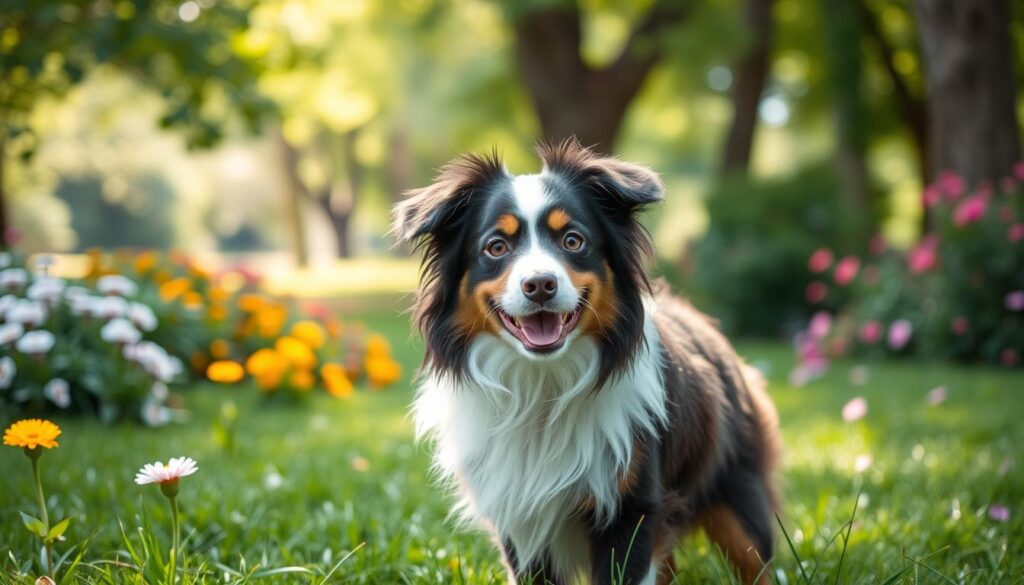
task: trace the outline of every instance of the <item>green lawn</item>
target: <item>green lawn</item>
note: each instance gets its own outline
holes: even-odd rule
[[[166,545],[170,513],[157,488],[134,486],[134,472],[144,463],[180,454],[198,459],[200,472],[182,482],[181,502],[188,547],[188,569],[206,582],[230,582],[260,569],[300,566],[312,572],[273,575],[264,582],[324,582],[347,583],[491,583],[503,576],[487,536],[457,529],[446,521],[447,500],[429,481],[427,449],[413,445],[406,408],[413,393],[407,381],[384,393],[360,393],[348,402],[319,397],[302,406],[263,403],[248,387],[203,387],[187,393],[191,422],[153,431],[128,424],[106,429],[91,422],[57,419],[64,429],[60,448],[43,455],[43,473],[52,517],[75,517],[61,549],[89,541],[76,575],[81,582],[137,582],[128,561],[121,566],[103,561],[127,560],[125,538],[137,548],[144,536]],[[792,359],[788,348],[780,344],[740,344],[742,354],[768,368],[786,442],[783,523],[793,546],[780,532],[774,575],[778,583],[892,582],[1020,582],[1024,577],[1024,375],[999,370],[907,362],[865,363],[868,381],[860,388],[849,381],[853,361],[837,363],[828,377],[799,390],[784,382]],[[21,582],[11,575],[36,549],[17,512],[36,510],[28,460],[16,449],[1,448],[0,461],[0,582]],[[729,581],[727,568],[701,537],[679,547],[680,583]],[[411,372],[421,350],[410,340],[405,320],[383,310],[364,315],[368,324],[395,339],[396,351]],[[224,399],[238,404],[237,449],[229,454],[214,439],[214,425]],[[857,395],[867,398],[870,410],[863,420],[846,424],[839,415],[844,404]],[[948,387],[948,401],[929,407],[925,393],[939,385]],[[1009,506],[1010,521],[1000,522],[988,517],[991,503]],[[848,547],[833,537],[853,517]],[[874,460],[866,472],[855,472],[856,457],[867,454]],[[138,530],[147,521],[152,530]]]

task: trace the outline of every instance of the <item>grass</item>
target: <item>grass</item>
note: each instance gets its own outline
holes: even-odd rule
[[[152,583],[158,555],[166,558],[171,512],[155,487],[133,485],[134,472],[144,463],[184,454],[199,460],[200,472],[182,481],[181,504],[186,554],[183,573],[194,582],[356,583],[492,583],[504,578],[497,556],[486,535],[458,529],[446,521],[447,500],[429,480],[427,448],[414,446],[406,410],[413,392],[407,382],[382,393],[363,392],[347,402],[317,396],[305,406],[262,402],[251,388],[202,386],[186,394],[193,419],[187,424],[152,430],[127,424],[107,429],[88,421],[58,420],[64,430],[60,448],[44,454],[41,464],[51,518],[74,517],[59,550],[81,558],[71,583]],[[784,345],[740,344],[741,353],[768,370],[785,437],[784,499],[773,579],[777,583],[1004,583],[1024,580],[1024,425],[1024,375],[994,369],[908,362],[839,362],[826,378],[799,390],[785,383],[792,356]],[[16,574],[38,553],[38,546],[21,524],[19,512],[37,513],[29,462],[17,449],[1,448],[0,459],[0,584],[33,582]],[[733,582],[727,564],[700,535],[678,547],[679,582]],[[409,337],[406,320],[385,309],[364,314],[366,322],[396,340],[396,353],[411,372],[421,350]],[[224,400],[235,402],[239,411],[236,448],[230,453],[213,438]],[[844,404],[856,395],[866,397],[870,410],[863,420],[846,424],[839,415]],[[948,388],[948,401],[928,407],[925,394],[940,384]],[[1000,523],[988,516],[994,502],[1010,507],[1010,521]],[[874,462],[863,472],[854,471],[858,455],[870,455]],[[849,382],[852,368],[868,377],[861,387]]]

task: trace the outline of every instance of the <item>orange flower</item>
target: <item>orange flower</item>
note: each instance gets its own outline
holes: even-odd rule
[[[211,304],[207,310],[207,316],[210,321],[217,322],[224,321],[227,317],[227,308],[222,304]]]
[[[204,300],[201,294],[195,291],[187,291],[182,297],[182,303],[186,309],[195,310],[202,308],[204,303]]]
[[[373,334],[368,336],[366,342],[366,353],[371,358],[382,358],[387,357],[390,353],[390,345],[386,338],[378,334]]]
[[[191,287],[191,282],[188,278],[180,277],[168,281],[161,285],[159,289],[159,293],[162,300],[166,302],[171,302],[189,291]]]
[[[208,291],[208,296],[211,301],[217,303],[224,303],[230,299],[230,294],[224,287],[217,285],[212,285]]]
[[[321,347],[326,342],[326,333],[321,325],[315,321],[309,320],[303,320],[297,322],[291,327],[291,335],[301,340],[314,349]]]
[[[353,385],[346,374],[345,370],[341,365],[334,363],[330,363],[324,365],[321,369],[321,377],[323,378],[327,392],[334,397],[343,398],[349,398],[353,393]]]
[[[267,304],[255,314],[257,327],[260,336],[268,339],[276,337],[281,331],[287,319],[287,310],[284,306],[276,304]]]
[[[222,359],[227,357],[230,351],[230,345],[228,341],[223,339],[216,339],[211,342],[210,349],[210,354],[215,358]]]
[[[278,339],[275,344],[275,348],[284,358],[289,363],[299,368],[308,369],[315,367],[317,359],[309,346],[304,342],[294,337],[286,336]]]
[[[308,391],[314,386],[316,381],[314,376],[310,370],[304,369],[297,369],[290,375],[290,384],[300,391]]]
[[[133,261],[133,265],[134,271],[138,274],[143,275],[147,274],[155,268],[159,259],[159,256],[157,252],[153,250],[147,250],[136,255]]]
[[[3,444],[32,450],[41,447],[49,449],[60,446],[56,440],[61,433],[59,426],[47,420],[35,419],[25,419],[14,423],[4,431]]]
[[[243,379],[245,375],[245,371],[241,365],[233,361],[219,360],[221,361],[215,361],[208,366],[207,371],[207,378],[214,382],[223,383],[234,383]]]
[[[264,305],[264,298],[258,295],[249,293],[251,294],[243,294],[238,297],[238,307],[243,311],[251,313],[257,313]]]
[[[287,364],[283,357],[273,349],[265,348],[257,351],[250,355],[246,362],[246,369],[250,375],[259,376],[274,370],[282,371],[287,368]]]
[[[401,377],[401,365],[394,360],[387,358],[368,358],[365,363],[365,367],[368,380],[373,387],[379,389],[394,383]]]

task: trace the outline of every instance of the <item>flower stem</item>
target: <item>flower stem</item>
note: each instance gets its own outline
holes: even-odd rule
[[[176,564],[179,546],[179,522],[178,505],[176,497],[169,497],[172,509],[172,548],[170,552],[170,562],[169,585],[174,585],[176,578]]]
[[[38,463],[38,456],[29,456],[33,471],[39,503],[41,518],[47,534],[50,528],[44,493],[42,486]],[[45,534],[42,538],[44,546],[46,550],[46,565],[43,569],[48,576],[51,573],[52,561],[51,557],[52,553]]]

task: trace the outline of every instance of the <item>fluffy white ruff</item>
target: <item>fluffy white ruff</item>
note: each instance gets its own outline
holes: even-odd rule
[[[598,345],[588,337],[576,337],[555,360],[535,360],[518,353],[507,341],[485,334],[470,347],[467,380],[459,384],[447,377],[429,377],[421,387],[413,409],[418,436],[430,436],[436,441],[435,466],[440,475],[458,487],[457,516],[491,528],[514,544],[521,568],[528,566],[550,545],[555,568],[567,575],[587,561],[579,555],[579,537],[570,516],[584,498],[592,497],[598,522],[610,522],[618,508],[618,482],[630,468],[634,428],[654,433],[666,418],[660,345],[650,314],[645,318],[645,342],[631,368],[592,393],[600,362]]]

